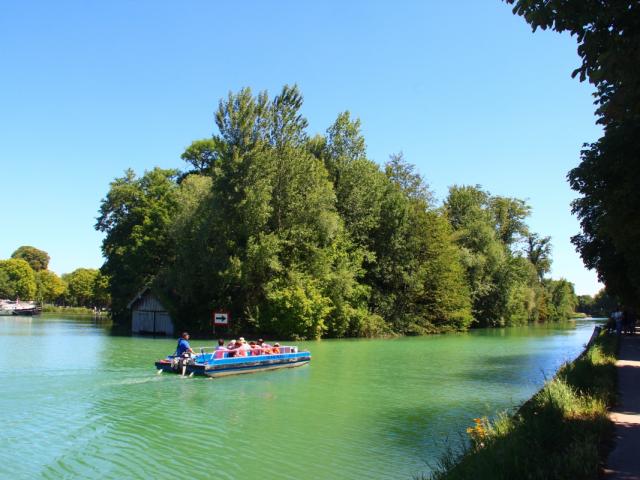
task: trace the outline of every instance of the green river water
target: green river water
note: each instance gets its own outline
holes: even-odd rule
[[[591,334],[595,322],[587,320],[561,325],[475,331],[463,334],[381,340],[329,340],[297,343],[313,352],[310,366],[216,379],[188,378],[156,373],[152,362],[175,350],[175,339],[112,336],[105,327],[95,321],[45,317],[36,318],[0,317],[0,478],[30,478],[259,479],[409,479],[421,472],[427,472],[447,443],[457,443],[474,418],[514,407],[530,397],[562,363],[578,355]],[[195,340],[192,345],[212,344]]]

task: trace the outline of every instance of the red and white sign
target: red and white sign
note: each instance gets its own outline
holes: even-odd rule
[[[230,315],[228,311],[217,311],[213,313],[213,321],[214,325],[229,325]]]

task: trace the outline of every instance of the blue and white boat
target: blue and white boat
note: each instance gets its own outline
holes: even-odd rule
[[[248,351],[247,356],[229,357],[229,351],[220,350],[207,352],[208,348],[200,348],[200,353],[188,358],[171,355],[154,363],[159,373],[166,372],[183,374],[191,376],[196,375],[215,377],[296,367],[308,364],[311,359],[310,351],[298,351],[297,346],[279,346],[280,353],[271,353],[265,354]]]

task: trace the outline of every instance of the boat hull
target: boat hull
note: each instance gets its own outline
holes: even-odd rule
[[[32,308],[18,309],[14,310],[12,314],[16,316],[31,316],[38,315],[41,313],[41,309],[40,309],[36,307]]]
[[[310,352],[298,352],[288,354],[256,356],[235,358],[228,358],[206,362],[197,362],[187,365],[185,374],[212,377],[219,377],[274,370],[286,368],[292,368],[307,365],[310,361]],[[181,373],[181,369],[169,360],[162,360],[154,363],[156,367],[159,371],[171,373]]]

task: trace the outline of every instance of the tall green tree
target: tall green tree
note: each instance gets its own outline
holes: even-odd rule
[[[195,172],[211,174],[216,165],[216,162],[219,157],[221,145],[216,138],[196,140],[189,146],[181,156],[184,161],[191,164]]]
[[[169,241],[169,228],[176,208],[177,170],[167,170],[156,168],[138,178],[132,170],[126,171],[124,176],[116,179],[111,183],[109,191],[101,203],[99,215],[95,228],[106,234],[101,247],[106,260],[101,271],[111,279],[110,288],[113,300],[112,311],[116,317],[125,315],[127,302],[143,287],[153,281],[163,267],[173,260],[174,244]]]
[[[415,166],[407,162],[401,152],[397,154],[392,154],[385,165],[385,174],[393,183],[399,187],[403,193],[410,199],[421,203],[426,208],[430,206],[432,202],[432,194],[429,190],[428,186],[420,174],[416,172]]]
[[[218,132],[213,138],[217,154],[213,170],[202,172],[211,180],[208,187],[204,178],[186,177],[179,189],[179,203],[192,204],[192,209],[179,207],[172,231],[178,247],[175,261],[167,273],[166,286],[174,285],[176,310],[184,317],[197,318],[199,327],[206,328],[211,308],[231,309],[237,327],[258,328],[280,334],[314,337],[330,332],[334,335],[343,335],[351,328],[352,298],[361,297],[363,292],[355,286],[358,266],[348,263],[359,257],[349,251],[341,220],[336,210],[336,199],[323,162],[308,150],[307,121],[300,113],[302,97],[297,87],[285,87],[272,100],[263,92],[254,97],[248,88],[221,101],[215,117]],[[312,303],[327,306],[309,310],[303,306],[312,297]]]
[[[572,72],[582,81],[587,80],[596,87],[595,100],[598,123],[604,126],[604,134],[597,142],[585,146],[581,153],[581,163],[568,174],[570,186],[581,195],[573,204],[573,213],[579,217],[582,232],[572,239],[586,266],[596,270],[609,291],[631,304],[637,304],[640,297],[640,225],[638,213],[640,209],[640,193],[635,182],[640,170],[636,155],[640,148],[640,75],[637,66],[640,51],[640,8],[635,0],[607,1],[600,2],[577,0],[556,1],[536,0],[506,0],[514,6],[514,13],[522,16],[533,28],[552,29],[558,32],[569,32],[577,41],[581,65]]]
[[[92,300],[93,306],[100,308],[109,308],[111,305],[110,282],[110,278],[99,271],[94,280],[93,287]]]
[[[549,296],[549,315],[550,319],[555,321],[568,319],[575,311],[578,304],[578,298],[575,293],[573,285],[565,279],[557,280],[545,280],[544,284]]]
[[[540,282],[551,269],[551,253],[552,249],[550,237],[541,237],[535,233],[529,233],[526,238],[525,253],[527,258],[535,268],[539,278]]]
[[[531,208],[524,200],[513,198],[498,196],[492,196],[489,201],[489,207],[498,239],[505,245],[510,246],[527,236],[528,230],[526,219],[530,214]]]
[[[52,303],[62,299],[67,290],[67,283],[64,281],[53,272],[46,270],[42,270],[37,272],[36,273],[36,279],[37,289],[36,298],[40,301]]]
[[[37,286],[35,273],[26,260],[16,258],[5,260],[0,260],[0,298],[7,299],[33,300],[36,296]]]
[[[75,306],[91,307],[95,306],[95,284],[97,279],[100,274],[99,269],[79,268],[70,273],[64,274],[62,278],[67,283],[67,296],[70,303]]]
[[[534,265],[526,258],[521,257],[512,245],[528,233],[525,219],[531,209],[521,200],[491,195],[477,186],[452,186],[444,205],[444,211],[454,231],[454,237],[462,250],[462,260],[465,267],[467,280],[471,293],[474,317],[479,326],[502,326],[540,319],[540,309],[543,298],[542,288],[536,276]]]
[[[395,331],[410,334],[424,334],[443,328],[464,329],[472,322],[469,294],[462,272],[461,252],[452,241],[451,231],[445,221],[429,208],[428,188],[401,156],[393,156],[384,168],[387,180],[380,207],[380,220],[372,232],[374,260],[368,265],[365,280],[372,288],[371,309],[387,320]]]
[[[44,251],[31,246],[22,246],[12,253],[11,258],[25,260],[35,272],[47,269],[50,259],[49,255]]]
[[[377,228],[381,218],[381,205],[389,180],[376,163],[366,158],[366,145],[358,119],[352,120],[349,112],[342,112],[327,130],[325,137],[312,139],[308,147],[316,157],[322,159],[332,182],[336,200],[336,208],[344,224],[348,234],[355,248],[359,249],[365,261],[369,261],[375,256],[373,243],[372,232]]]

